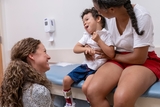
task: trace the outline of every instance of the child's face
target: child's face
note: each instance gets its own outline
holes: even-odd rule
[[[84,27],[87,32],[92,35],[94,31],[95,32],[97,29],[97,23],[98,23],[96,19],[95,20],[91,13],[89,13],[84,15],[82,20],[83,22]]]

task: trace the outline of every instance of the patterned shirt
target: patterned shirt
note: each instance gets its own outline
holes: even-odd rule
[[[44,86],[39,84],[34,84],[31,86],[23,92],[23,106],[26,107],[53,107],[52,104],[53,106],[52,102],[53,104],[53,100],[52,100],[50,91]]]

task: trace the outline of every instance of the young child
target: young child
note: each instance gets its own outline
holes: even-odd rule
[[[85,80],[85,81],[82,87],[84,94],[86,94],[86,92],[85,88],[89,83],[93,75],[100,66],[106,62],[106,58],[96,58],[100,56],[99,54],[95,54],[95,50],[102,49],[103,52],[107,52],[106,55],[110,58],[114,57],[115,52],[114,51],[114,47],[110,45],[111,43],[110,34],[105,28],[105,18],[100,15],[94,8],[90,8],[92,9],[85,9],[81,16],[85,30],[87,31],[85,32],[84,32],[83,36],[75,46],[74,48],[74,52],[77,53],[84,53],[95,57],[91,59],[93,60],[84,59],[86,60],[79,66],[72,71],[66,76],[64,77],[63,82],[63,90],[64,96],[66,100],[66,104],[65,107],[75,107],[75,104],[72,97],[71,86],[74,82],[80,82],[81,80]]]

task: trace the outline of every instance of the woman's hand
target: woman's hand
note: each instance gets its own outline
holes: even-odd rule
[[[94,55],[92,55],[84,53],[85,57],[88,61],[94,61],[95,60]]]
[[[102,58],[111,59],[100,49],[95,49],[95,54],[98,54],[98,57],[95,59],[104,59]]]
[[[108,57],[102,50],[103,49],[94,49],[92,48],[88,45],[85,46],[87,49],[84,53],[86,59],[92,61],[94,60],[98,59],[102,59],[106,58],[107,59],[112,59]],[[99,54],[98,55],[96,58],[96,59],[95,58],[95,54]]]

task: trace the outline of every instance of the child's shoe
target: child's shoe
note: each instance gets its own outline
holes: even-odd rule
[[[67,104],[63,107],[75,107],[75,103],[72,104],[72,105],[68,103],[65,103]]]

